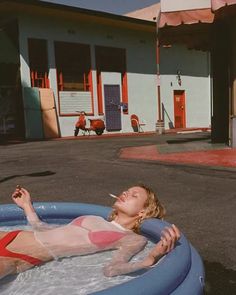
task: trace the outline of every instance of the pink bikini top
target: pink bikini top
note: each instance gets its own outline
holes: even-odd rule
[[[73,220],[70,224],[76,226],[84,228],[87,230],[88,230],[88,236],[92,244],[96,245],[99,248],[103,248],[108,246],[124,237],[126,234],[127,236],[127,232],[122,232],[119,230],[124,230],[122,231],[126,230],[120,226],[121,227],[117,229],[120,231],[104,230],[94,231],[83,226],[82,224],[86,216],[82,216]],[[108,221],[103,220],[106,222]],[[117,226],[119,226],[118,223]]]

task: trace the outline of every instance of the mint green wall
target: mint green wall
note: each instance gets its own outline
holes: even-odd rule
[[[126,49],[128,81],[129,111],[129,115],[122,114],[123,132],[131,132],[130,115],[135,112],[142,119],[146,121],[145,131],[155,131],[155,125],[157,117],[156,69],[155,42],[155,33],[150,33],[131,29],[108,26],[96,23],[78,21],[76,22],[69,19],[62,20],[61,18],[34,15],[21,15],[19,22],[21,62],[21,72],[24,85],[30,85],[30,79],[28,63],[27,38],[40,38],[48,40],[48,46],[51,88],[54,90],[57,102],[57,88],[54,51],[54,41],[77,42],[91,45],[93,76],[93,86],[94,98],[95,116],[98,115],[96,78],[95,65],[95,45],[124,48]],[[76,117],[59,117],[59,120],[62,136],[72,135]]]
[[[174,101],[173,94],[174,90],[185,90],[186,106],[186,127],[209,127],[211,120],[211,87],[210,64],[210,57],[209,53],[195,50],[189,50],[183,46],[176,45],[169,48],[161,48],[161,60],[160,64],[161,82],[161,99],[172,121],[174,122]],[[178,85],[177,78],[177,70],[180,70],[181,75],[182,85]],[[165,115],[165,128],[168,128],[169,119]]]

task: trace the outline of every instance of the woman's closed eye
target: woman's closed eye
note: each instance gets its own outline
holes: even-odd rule
[[[138,198],[138,195],[137,194],[133,194],[132,197],[137,198]]]

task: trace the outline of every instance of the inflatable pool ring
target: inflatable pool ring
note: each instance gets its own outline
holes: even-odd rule
[[[204,279],[205,275],[202,261],[198,253],[182,234],[174,250],[169,253],[156,265],[135,278],[119,285],[114,286],[104,290],[92,293],[94,295],[122,295],[126,294],[133,295],[163,295],[167,294],[176,295],[203,295]],[[90,204],[78,203],[57,202],[51,203],[46,202],[44,203],[34,203],[34,207],[41,219],[49,223],[64,224],[81,215],[96,215],[108,218],[111,208],[103,206]],[[0,226],[6,226],[26,224],[26,219],[21,209],[14,205],[0,205]],[[155,243],[160,239],[162,229],[169,224],[167,222],[156,219],[150,219],[143,222],[141,229],[142,234]]]

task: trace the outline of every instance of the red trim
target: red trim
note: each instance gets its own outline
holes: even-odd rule
[[[90,69],[88,76],[89,90],[91,93],[91,98],[92,102],[91,100],[92,108],[92,114],[94,114],[94,98],[93,83],[92,74],[92,70]]]
[[[103,105],[102,94],[102,84],[101,73],[99,70],[97,73],[97,91],[98,107],[98,114],[100,115],[104,115]]]
[[[175,128],[186,128],[186,105],[185,94],[185,90],[174,90],[174,116]],[[181,116],[183,125],[182,127],[176,127],[176,118],[175,120],[176,114],[179,114],[179,110],[177,109],[177,105],[176,96],[180,96],[183,104],[183,112],[181,112]]]
[[[44,76],[45,77],[38,77],[38,73],[39,72],[31,70],[33,71],[30,71],[31,82],[31,86],[33,87],[46,88],[50,88],[50,84],[47,73],[45,71]],[[36,83],[39,82],[40,82],[40,84]]]
[[[50,81],[48,77],[47,73],[45,73],[45,78],[44,76],[45,82],[45,88],[50,88]]]
[[[63,86],[63,75],[61,71],[59,74],[58,89],[59,91],[63,91],[64,87]]]
[[[58,108],[59,116],[62,117],[67,117],[78,116],[78,114],[77,112],[73,113],[65,114],[61,112],[60,96],[59,93],[61,91],[63,91],[63,75],[61,71],[59,75],[57,74],[57,80],[59,80],[57,84],[58,85],[57,90],[58,104]],[[94,103],[93,94],[92,77],[92,72],[91,69],[88,75],[89,85],[88,84],[89,91],[91,91],[92,112],[91,113],[87,113],[87,115],[92,116],[94,116]],[[56,71],[57,72],[57,68]]]
[[[122,73],[122,102],[128,105],[128,87],[127,72],[125,71],[126,72]],[[128,109],[125,111],[123,111],[124,114],[128,114]]]
[[[34,87],[35,87],[34,82],[35,82],[34,77],[34,71],[30,71],[31,82],[31,86]]]
[[[61,113],[63,114],[59,113],[60,117],[73,117],[71,116],[75,117],[73,116],[78,116],[78,113],[73,113],[65,114]],[[86,116],[94,116],[94,113],[86,113]]]
[[[58,107],[58,111],[59,117],[61,113],[60,109],[60,105],[59,90],[59,86],[58,75],[58,71],[56,67],[56,72],[57,86],[57,93]]]
[[[160,62],[160,46],[158,40],[156,43],[156,56],[157,70],[157,75],[160,75],[160,68],[159,70]]]
[[[161,110],[161,98],[160,85],[157,86],[158,101],[158,120],[159,122],[162,121]]]

